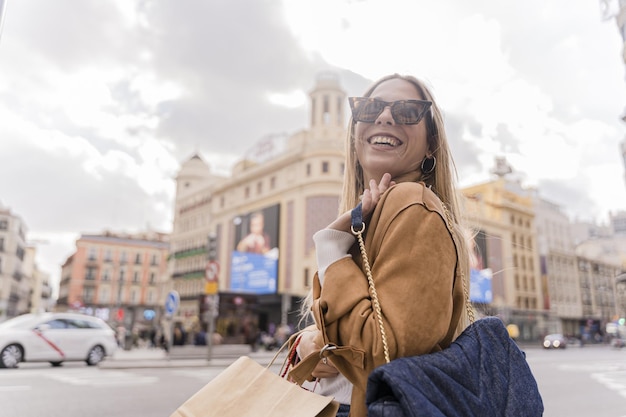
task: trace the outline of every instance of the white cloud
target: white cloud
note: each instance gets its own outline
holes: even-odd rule
[[[624,125],[618,119],[625,107],[626,87],[621,38],[614,21],[602,21],[599,3],[582,0],[530,0],[526,2],[393,0],[277,0],[266,2],[171,2],[119,0],[110,3],[85,0],[79,4],[70,1],[22,0],[11,4],[0,44],[0,170],[6,179],[19,172],[19,180],[0,185],[0,199],[25,217],[33,235],[47,237],[45,265],[59,265],[77,234],[86,230],[143,228],[147,223],[167,228],[172,217],[173,178],[181,162],[198,151],[214,172],[227,175],[231,167],[254,142],[268,135],[307,127],[307,92],[314,84],[315,73],[334,69],[342,74],[341,82],[349,95],[361,94],[365,82],[393,72],[414,74],[430,84],[451,128],[462,185],[488,180],[495,156],[504,155],[529,185],[550,183],[552,197],[575,215],[598,218],[608,212],[626,208],[626,190],[618,145],[624,136]],[[40,176],[24,168],[24,160],[38,164]],[[46,198],[45,216],[37,206]]]

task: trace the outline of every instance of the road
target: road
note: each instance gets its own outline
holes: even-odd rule
[[[0,370],[0,417],[38,417],[44,415],[48,417],[168,417],[179,405],[213,378],[222,370],[223,366],[156,367],[140,368],[128,363],[119,368],[88,367],[81,363],[66,363],[62,367],[54,368],[47,364],[22,364],[18,370]],[[572,347],[565,350],[549,351],[538,348],[525,349],[528,361],[536,377],[544,401],[546,417],[626,417],[626,349],[619,350],[606,346],[589,346],[584,348]]]

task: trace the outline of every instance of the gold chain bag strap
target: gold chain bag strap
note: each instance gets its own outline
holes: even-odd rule
[[[364,240],[362,235],[365,230],[365,223],[362,218],[362,204],[360,203],[351,211],[351,231],[357,237],[365,271],[368,279],[369,289],[373,307],[378,323],[383,346],[384,355],[386,363],[390,363],[390,357],[386,334],[383,323],[382,315],[382,311],[375,287],[367,254],[365,248]],[[474,323],[475,319],[473,310],[470,305],[469,293],[463,274],[457,266],[457,277],[461,279],[465,298],[466,309],[470,323]],[[454,232],[453,234],[451,215],[445,206],[442,202],[446,225],[454,241]]]

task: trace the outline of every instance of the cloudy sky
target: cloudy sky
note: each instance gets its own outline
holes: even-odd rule
[[[626,125],[620,119],[626,108],[626,71],[622,58],[622,39],[614,20],[604,19],[599,0],[506,1],[418,0],[8,0],[0,45],[0,202],[26,221],[29,240],[39,244],[39,266],[55,279],[81,233],[151,229],[169,232],[171,228],[175,175],[181,163],[198,151],[216,172],[224,173],[262,138],[275,134],[289,134],[308,127],[309,104],[306,98],[320,72],[335,71],[348,95],[360,95],[371,81],[391,72],[414,74],[430,84],[444,112],[462,186],[489,180],[495,156],[505,156],[524,185],[537,187],[541,195],[560,205],[573,218],[605,222],[609,211],[626,210],[626,189],[619,147],[626,134]]]

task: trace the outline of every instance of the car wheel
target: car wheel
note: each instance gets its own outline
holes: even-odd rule
[[[86,361],[87,365],[91,366],[95,366],[103,360],[105,356],[105,352],[102,346],[98,345],[92,348],[89,352]]]
[[[50,362],[53,367],[57,367],[61,366],[63,362],[61,361],[52,361]]]
[[[5,368],[16,368],[23,359],[23,353],[22,348],[16,344],[12,344],[5,347],[0,353],[0,367]]]

